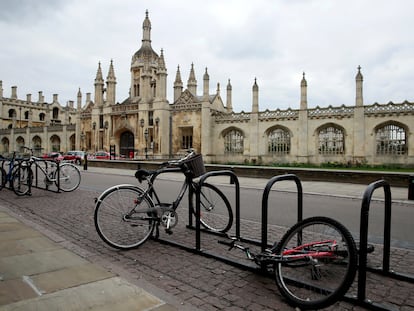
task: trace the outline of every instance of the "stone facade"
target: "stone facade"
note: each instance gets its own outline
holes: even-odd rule
[[[122,102],[116,102],[116,80],[114,66],[111,59],[107,76],[104,81],[100,62],[96,73],[94,101],[88,92],[83,106],[82,93],[78,90],[76,106],[70,101],[63,107],[58,100],[58,95],[54,95],[52,103],[46,103],[41,91],[36,102],[28,94],[26,100],[18,99],[16,87],[12,87],[11,96],[5,98],[1,80],[0,85],[0,152],[18,151],[24,145],[47,151],[85,150],[91,153],[101,150],[109,151],[112,145],[116,154],[128,158],[139,158],[164,159],[178,156],[191,147],[202,153],[205,161],[215,163],[255,163],[259,164],[308,163],[319,164],[329,162],[348,164],[380,164],[389,163],[414,166],[414,102],[363,105],[363,77],[359,66],[355,77],[356,85],[355,105],[349,106],[307,108],[307,83],[304,73],[300,85],[300,109],[271,110],[259,111],[259,86],[255,79],[252,88],[252,112],[233,113],[232,88],[229,80],[226,89],[226,101],[222,100],[219,83],[214,93],[210,94],[210,79],[206,68],[203,77],[203,94],[197,94],[197,82],[194,67],[192,63],[186,89],[184,89],[179,66],[176,72],[174,84],[174,97],[171,104],[166,98],[167,72],[163,50],[159,55],[151,48],[151,24],[147,11],[143,24],[142,47],[132,55],[130,96]]]

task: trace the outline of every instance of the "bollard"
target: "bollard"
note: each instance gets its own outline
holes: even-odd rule
[[[408,184],[408,200],[414,200],[414,175],[410,175],[409,177]]]
[[[86,162],[88,162],[87,158],[87,154],[85,152],[84,158],[84,162],[83,169],[86,170],[87,170],[88,163]]]

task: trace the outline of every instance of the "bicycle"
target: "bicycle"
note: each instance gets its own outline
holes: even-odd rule
[[[315,309],[324,308],[336,302],[344,296],[352,284],[357,270],[357,248],[351,233],[340,223],[333,219],[326,217],[310,217],[297,223],[286,232],[278,243],[260,253],[254,253],[247,247],[236,243],[239,239],[227,236],[228,240],[219,240],[218,243],[230,246],[229,250],[235,248],[242,250],[248,259],[253,261],[268,272],[272,267],[277,287],[290,305],[304,309]]]
[[[195,190],[200,191],[201,202],[200,207],[201,211],[200,222],[206,230],[223,233],[228,231],[231,227],[233,222],[233,214],[230,203],[226,197],[218,188],[211,184],[204,183],[201,188],[197,190],[198,184],[194,179],[202,175],[205,171],[201,154],[196,154],[192,150],[186,156],[178,160],[174,160],[163,163],[158,170],[150,170],[140,169],[136,171],[135,176],[141,184],[145,180],[148,186],[144,189],[134,185],[124,184],[111,187],[103,192],[95,201],[94,221],[97,232],[104,242],[117,249],[131,249],[140,246],[153,234],[154,228],[158,237],[160,224],[164,226],[167,234],[172,234],[172,229],[178,222],[178,217],[176,211],[186,192],[189,188],[189,207],[192,214],[196,216],[195,207]],[[173,202],[162,202],[154,187],[154,182],[159,175],[167,172],[180,172],[184,174],[185,178],[177,197]]]
[[[0,190],[5,187],[8,182],[9,186],[18,196],[21,190],[21,181],[23,178],[21,175],[21,171],[18,169],[21,162],[16,159],[16,153],[14,150],[12,158],[4,158],[2,155],[0,159],[2,161],[2,165],[0,169],[1,180],[0,181]],[[6,165],[8,165],[8,169],[7,173],[4,167]]]
[[[73,163],[65,163],[61,164],[55,161],[44,160],[33,155],[33,149],[28,147],[22,147],[25,149],[29,150],[31,154],[29,158],[24,160],[19,167],[18,170],[20,178],[18,180],[20,183],[20,189],[17,194],[21,196],[29,193],[33,182],[34,176],[32,166],[41,171],[45,177],[43,182],[48,186],[54,183],[58,189],[67,192],[73,191],[79,187],[81,179],[80,171]],[[42,167],[41,163],[46,163],[45,167]],[[51,167],[52,171],[48,171]],[[55,155],[57,158],[58,154]]]

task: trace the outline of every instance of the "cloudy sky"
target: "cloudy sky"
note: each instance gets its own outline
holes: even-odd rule
[[[251,111],[252,86],[256,77],[259,88],[259,109],[299,109],[301,73],[305,72],[308,85],[308,103],[310,107],[323,106],[355,105],[355,77],[360,64],[364,78],[364,104],[414,101],[414,17],[414,1],[408,0],[220,0],[140,0],[0,0],[0,78],[3,82],[4,96],[11,97],[11,86],[17,86],[18,97],[24,100],[29,92],[34,100],[38,99],[38,91],[42,91],[46,101],[51,103],[53,94],[59,94],[59,102],[64,106],[70,99],[75,101],[78,87],[83,94],[94,91],[94,83],[98,62],[101,62],[105,79],[112,58],[117,79],[117,102],[128,98],[131,56],[141,47],[142,25],[147,9],[152,26],[151,36],[153,49],[158,53],[163,49],[168,73],[167,99],[172,103],[174,78],[179,64],[185,86],[193,62],[198,83],[198,95],[202,94],[203,76],[206,66],[210,77],[210,93],[215,93],[217,82],[221,87],[221,95],[225,101],[227,82],[230,78],[233,89],[233,107],[235,111]]]

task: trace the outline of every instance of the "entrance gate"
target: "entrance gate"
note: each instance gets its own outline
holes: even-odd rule
[[[129,158],[132,152],[132,156],[133,155],[135,150],[134,145],[134,134],[129,131],[125,131],[127,132],[123,132],[120,137],[120,155],[124,156],[125,158]]]

